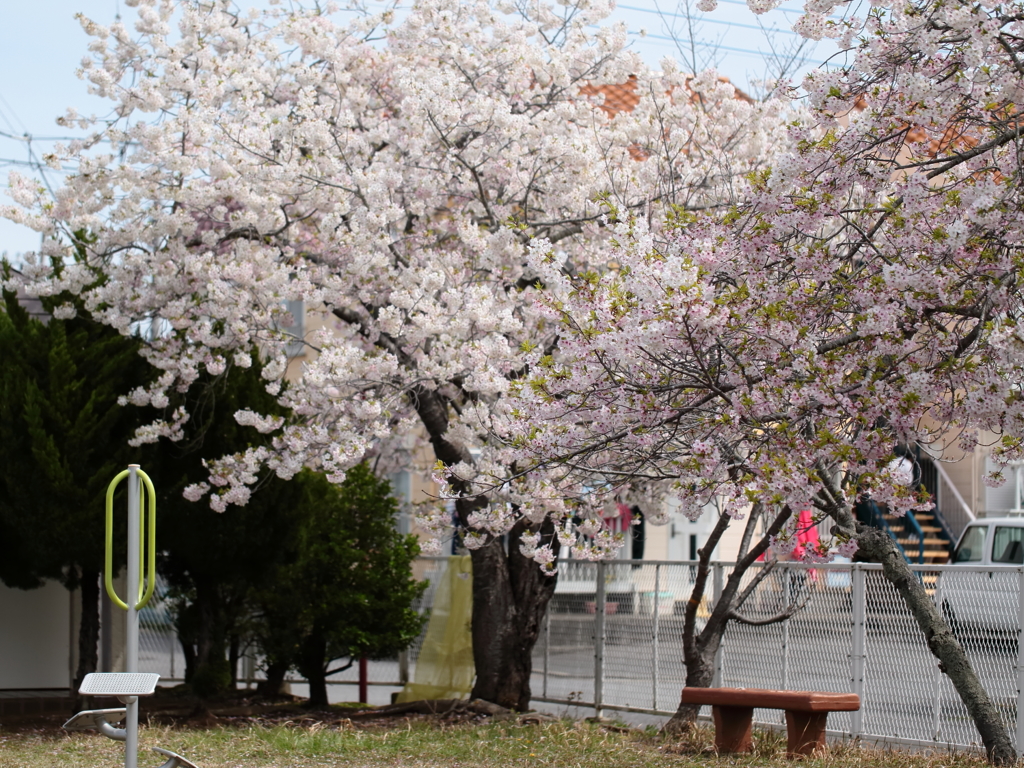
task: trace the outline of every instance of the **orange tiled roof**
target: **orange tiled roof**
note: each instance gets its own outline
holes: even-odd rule
[[[621,112],[631,112],[639,102],[640,98],[636,76],[631,74],[625,83],[600,85],[596,86],[588,84],[580,87],[580,94],[586,96],[603,96],[603,101],[598,105],[610,118]],[[735,88],[736,98],[752,104],[752,98],[740,89]],[[699,95],[690,91],[691,101],[700,99]],[[720,77],[721,82],[729,82],[728,78]]]

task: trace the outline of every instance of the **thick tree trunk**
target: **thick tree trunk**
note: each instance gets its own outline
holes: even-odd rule
[[[896,588],[924,634],[930,650],[939,661],[939,668],[948,676],[974,722],[982,739],[989,760],[993,765],[1007,766],[1015,764],[1017,756],[1008,732],[1000,719],[999,714],[970,664],[969,659],[939,610],[890,537],[876,528],[861,526],[858,536],[859,552],[862,557],[882,565],[885,578]]]
[[[509,533],[509,550],[507,555],[501,541],[493,540],[471,553],[473,568],[473,604],[472,633],[476,681],[471,696],[517,711],[526,711],[529,707],[531,692],[532,652],[538,638],[546,610],[554,592],[557,576],[544,574],[536,562],[523,556],[519,550],[519,537],[526,528],[520,523]],[[543,540],[558,542],[554,537],[554,527],[550,520],[541,525]]]
[[[276,661],[270,661],[267,665],[265,672],[265,680],[257,683],[257,693],[268,698],[272,698],[280,695],[283,688],[285,679],[289,666],[288,662]]]
[[[471,696],[508,708],[521,711],[528,708],[531,695],[529,680],[532,667],[532,653],[546,609],[554,591],[556,576],[545,576],[537,563],[522,556],[519,547],[519,537],[526,527],[519,522],[508,535],[508,554],[500,540],[492,539],[482,547],[471,552],[473,568],[473,605],[472,628],[473,650],[477,677]],[[447,439],[449,402],[437,391],[420,387],[410,393],[418,414],[430,437],[435,456],[448,467],[460,462],[473,463],[473,458],[467,447]],[[468,527],[469,513],[488,504],[485,496],[465,497],[456,500],[456,510],[461,524]],[[558,544],[553,525],[549,519],[541,526],[542,537],[553,544],[556,554]],[[456,490],[466,490],[456,481]]]
[[[714,661],[721,638],[720,633],[716,642],[711,643],[700,653],[693,658],[686,660],[686,668],[685,687],[710,687],[713,681],[715,668]],[[678,735],[689,731],[696,722],[701,706],[680,702],[675,713],[662,728],[663,733],[671,735]]]
[[[181,645],[185,663],[185,667],[183,679],[185,683],[191,683],[194,677],[197,668],[196,653],[194,644],[188,639],[182,636],[180,631],[178,637]]]
[[[98,650],[100,627],[99,610],[100,592],[98,571],[84,569],[79,583],[81,606],[81,616],[78,637],[78,662],[73,685],[72,695],[75,696],[85,675],[97,671],[98,661]]]
[[[326,679],[326,656],[327,646],[326,639],[322,633],[316,631],[304,639],[300,652],[301,656],[299,670],[308,683],[309,690],[308,706],[328,706]]]
[[[319,706],[326,707],[328,703],[326,680],[322,672],[312,672],[307,678],[309,690],[309,696],[307,704],[310,706]]]

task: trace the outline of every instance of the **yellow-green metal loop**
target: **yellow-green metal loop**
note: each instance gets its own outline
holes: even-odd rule
[[[137,473],[142,480],[148,492],[149,500],[149,523],[145,526],[144,505],[141,501],[144,495],[140,494],[140,516],[142,516],[140,531],[145,530],[145,547],[140,547],[140,578],[145,571],[146,575],[146,588],[145,593],[140,601],[136,606],[137,610],[145,606],[151,599],[155,590],[156,574],[156,498],[155,489],[151,480],[147,474],[140,469],[136,469]]]
[[[148,525],[146,523],[146,511],[145,494],[140,494],[139,500],[140,530],[139,569],[140,579],[136,594],[143,591],[143,574],[145,574],[145,592],[135,607],[137,611],[149,602],[155,590],[156,574],[156,498],[155,489],[149,476],[139,468],[135,470],[145,486],[149,496]],[[113,535],[113,498],[117,485],[130,474],[130,470],[124,470],[114,477],[108,487],[106,496],[104,585],[109,598],[120,608],[128,611],[129,605],[117,596],[112,583]]]
[[[113,530],[113,497],[117,486],[124,478],[130,474],[130,470],[125,470],[116,475],[108,486],[106,497],[105,536],[105,556],[104,583],[107,594],[113,603],[123,609],[128,611],[128,604],[120,599],[115,592],[112,582]]]

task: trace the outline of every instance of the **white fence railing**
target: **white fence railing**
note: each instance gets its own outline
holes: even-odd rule
[[[715,685],[859,693],[863,709],[853,713],[834,713],[830,719],[830,730],[854,738],[923,745],[977,746],[981,741],[963,704],[928,649],[925,639],[893,586],[883,578],[880,566],[865,564],[806,565],[780,562],[739,612],[751,619],[765,619],[797,601],[805,605],[791,619],[763,626],[730,622],[716,661]],[[685,677],[682,655],[682,609],[689,597],[696,564],[675,562],[615,561],[602,563],[572,563],[572,590],[557,590],[535,653],[534,691],[536,700],[668,716],[674,712]],[[1019,641],[1024,613],[1024,567],[911,566],[946,614],[1020,749],[1024,746],[1024,717],[1020,718],[1024,664]],[[716,563],[709,584],[709,597],[697,615],[706,617],[730,572],[732,564]],[[758,712],[763,723],[781,723],[780,712]],[[584,588],[582,574],[590,571],[590,590]]]

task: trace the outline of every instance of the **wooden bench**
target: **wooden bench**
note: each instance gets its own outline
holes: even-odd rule
[[[788,744],[787,755],[791,757],[812,754],[818,747],[824,747],[828,712],[860,710],[860,700],[857,694],[773,690],[746,688],[707,688],[687,687],[682,690],[682,704],[711,705],[715,731],[715,743],[719,753],[752,752],[751,732],[753,708],[782,709],[786,714]]]

